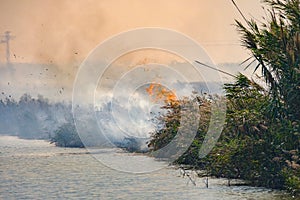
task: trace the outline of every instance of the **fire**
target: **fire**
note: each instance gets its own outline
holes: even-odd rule
[[[149,95],[154,102],[163,101],[168,104],[169,103],[171,103],[172,104],[177,102],[177,98],[174,91],[168,90],[160,84],[158,83],[151,83],[150,85],[146,90]]]

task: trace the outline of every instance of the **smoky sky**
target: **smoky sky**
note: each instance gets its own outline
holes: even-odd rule
[[[1,98],[9,96],[16,98],[24,93],[41,94],[52,99],[71,99],[72,89],[75,78],[80,65],[97,46],[111,37],[122,32],[143,27],[160,27],[174,30],[186,35],[201,45],[214,63],[238,63],[249,57],[248,52],[241,47],[238,33],[234,24],[234,18],[243,21],[230,0],[98,0],[0,0],[0,31],[1,41],[5,31],[10,31],[14,37],[10,42],[10,58],[14,70],[5,69],[5,43],[0,43],[0,80]],[[151,62],[167,64],[174,61],[183,62],[171,55],[167,55],[161,52],[141,51],[122,56],[114,63],[118,65],[106,79],[118,77],[112,73],[118,74],[120,68],[129,69],[133,66]],[[246,17],[253,17],[259,20],[263,15],[260,0],[235,0]],[[237,66],[233,69],[225,66],[226,70],[235,73]]]
[[[66,70],[70,65],[79,64],[87,57],[88,53],[100,43],[115,34],[131,29],[143,27],[160,27],[172,29],[187,35],[201,44],[216,63],[241,61],[247,57],[247,52],[242,50],[239,44],[239,38],[234,25],[234,19],[240,19],[238,13],[232,4],[230,0],[189,0],[185,1],[177,0],[85,0],[9,0],[0,0],[0,34],[10,30],[15,37],[11,42],[11,62],[43,63],[54,63]],[[260,8],[260,0],[235,0],[247,17],[251,15],[260,18],[262,11]],[[5,44],[0,44],[0,61],[5,63]]]

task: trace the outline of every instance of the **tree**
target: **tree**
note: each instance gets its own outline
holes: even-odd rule
[[[235,83],[229,84],[225,84],[224,88],[226,92],[227,100],[227,108],[226,125],[224,129],[218,145],[210,155],[211,163],[212,174],[227,178],[239,178],[250,181],[251,184],[258,186],[264,186],[274,188],[282,188],[284,183],[284,178],[281,172],[281,167],[284,159],[278,160],[273,158],[281,157],[281,152],[278,146],[282,141],[276,141],[276,135],[270,127],[274,126],[273,122],[269,117],[267,108],[271,98],[266,94],[265,90],[254,82],[241,74],[237,76]]]
[[[265,136],[270,142],[265,144],[275,151],[273,161],[276,161],[280,166],[278,174],[285,177],[283,186],[294,193],[300,194],[300,156],[299,152],[300,142],[300,106],[299,102],[300,96],[300,0],[264,0],[264,2],[272,8],[267,10],[267,18],[265,23],[259,24],[253,19],[247,20],[243,15],[246,25],[236,20],[237,27],[242,37],[242,43],[244,47],[251,52],[251,56],[247,61],[253,59],[249,65],[255,61],[259,62],[254,71],[261,70],[262,76],[268,86],[268,90],[270,98],[265,115],[269,118],[270,126]]]
[[[269,91],[272,97],[271,110],[275,117],[286,118],[294,120],[300,120],[300,107],[299,103],[300,95],[300,0],[263,0],[272,7],[268,12],[269,19],[265,23],[259,24],[254,19],[248,20],[244,17],[247,27],[243,25],[240,21],[236,21],[238,29],[242,37],[242,44],[250,51],[252,55],[249,60],[253,59],[259,62],[255,70],[261,69],[263,79],[265,80],[269,87]]]

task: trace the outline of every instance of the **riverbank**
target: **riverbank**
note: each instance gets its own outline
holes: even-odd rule
[[[199,106],[199,114],[201,117],[195,137],[185,152],[173,162],[177,164],[189,165],[194,169],[205,170],[209,176],[230,179],[241,179],[247,181],[250,185],[275,189],[286,190],[290,192],[292,196],[300,196],[300,180],[299,121],[295,119],[281,118],[274,118],[269,109],[272,104],[272,100],[267,94],[265,90],[241,74],[237,76],[235,83],[225,84],[226,99],[219,96],[196,96],[189,99],[178,100],[164,107],[168,110],[167,114],[161,117],[161,123],[165,124],[164,128],[155,131],[152,135],[149,145],[153,151],[157,151],[163,148],[172,141],[175,147],[171,149],[180,149],[185,143],[184,137],[180,139],[177,135],[180,130],[190,130],[190,126],[181,123],[181,117],[189,118],[193,118],[195,114],[187,113],[181,110],[181,105],[186,105],[190,102],[196,102]],[[221,104],[220,101],[227,105],[225,124],[220,121],[222,113],[217,110],[212,113],[212,107]],[[206,141],[206,148],[212,148],[205,156],[200,157],[204,141]],[[214,133],[219,128],[223,131],[217,139],[215,134],[208,135],[209,130]],[[210,127],[212,114],[214,114],[214,127]],[[164,156],[172,155],[177,152],[163,152]]]

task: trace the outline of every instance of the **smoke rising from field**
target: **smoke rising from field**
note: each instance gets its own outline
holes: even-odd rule
[[[91,50],[101,42],[115,34],[128,30],[140,27],[161,27],[173,29],[188,35],[193,38],[205,47],[215,62],[230,62],[239,60],[243,60],[246,54],[241,54],[241,48],[238,44],[238,36],[233,25],[235,18],[240,18],[229,1],[212,0],[214,1],[198,0],[181,1],[137,0],[132,1],[106,0],[80,0],[74,1],[68,0],[58,1],[46,0],[42,1],[36,0],[26,0],[22,1],[14,0],[2,0],[0,10],[0,33],[9,30],[17,37],[11,42],[11,56],[12,62],[43,63],[53,63],[66,70],[73,70],[71,66],[80,64]],[[261,16],[262,11],[259,8],[259,0],[253,1],[237,1],[246,14],[250,13],[255,16]],[[4,62],[5,54],[5,49],[4,45],[0,45],[0,61]]]

